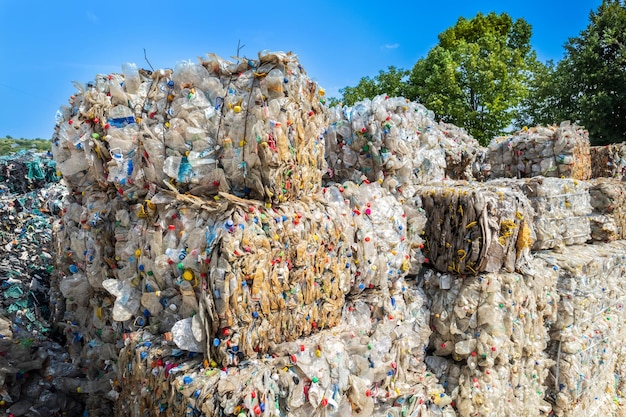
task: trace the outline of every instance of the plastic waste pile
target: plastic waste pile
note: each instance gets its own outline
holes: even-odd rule
[[[524,273],[488,273],[475,276],[436,272],[431,269],[424,270],[423,279],[425,291],[431,302],[431,327],[433,331],[430,341],[432,356],[425,358],[429,368],[438,375],[447,392],[455,402],[458,416],[531,416],[548,415],[552,407],[546,399],[548,372],[555,363],[546,350],[549,339],[548,324],[555,321],[559,296],[555,290],[557,274],[553,269],[527,267]]]
[[[550,371],[548,397],[554,399],[553,412],[559,416],[588,415],[615,415],[624,405],[624,374],[617,365],[624,361],[623,352],[624,339],[626,335],[624,302],[626,295],[626,285],[623,278],[626,273],[626,244],[623,240],[609,243],[596,243],[592,245],[567,246],[558,252],[538,252],[537,256],[548,268],[553,267],[558,271],[557,289],[560,295],[557,320],[550,326],[549,354],[556,362]]]
[[[567,178],[537,177],[514,180],[493,180],[488,183],[521,191],[529,200],[535,213],[533,224],[533,229],[537,239],[532,246],[533,250],[558,248],[565,245],[572,245],[583,244],[591,239],[590,216],[593,211],[589,189],[590,182]]]
[[[294,54],[262,52],[257,59],[241,59],[236,62],[229,62],[213,54],[201,58],[199,63],[181,62],[172,70],[147,71],[138,69],[135,64],[124,64],[122,74],[97,75],[95,80],[86,85],[76,84],[77,92],[59,112],[53,141],[52,152],[67,183],[73,189],[84,189],[90,186],[115,189],[129,201],[139,201],[169,186],[183,192],[201,196],[216,196],[220,191],[239,196],[275,202],[292,200],[319,190],[325,167],[323,137],[327,114],[322,104],[324,93],[306,74]]]
[[[328,179],[340,182],[348,180],[359,183],[364,180],[381,182],[385,188],[395,194],[403,194],[403,186],[444,179],[448,176],[458,179],[473,179],[483,173],[483,150],[479,147],[478,142],[463,130],[453,125],[435,122],[433,113],[420,104],[398,97],[380,95],[370,100],[366,99],[350,107],[334,107],[330,109],[329,126],[326,135],[326,158],[328,165]]]
[[[73,369],[63,345],[50,327],[51,313],[49,306],[50,280],[53,273],[53,258],[51,217],[59,211],[66,188],[56,183],[56,175],[30,176],[26,167],[30,166],[30,172],[46,172],[46,168],[52,169],[55,165],[49,160],[35,158],[32,153],[24,152],[3,157],[3,176],[0,185],[4,191],[0,196],[0,289],[0,415],[27,416],[82,416],[83,404],[62,386],[58,384],[56,377],[69,375]]]
[[[510,136],[499,137],[492,140],[488,147],[488,159],[491,169],[491,178],[525,178],[538,176],[553,177],[563,177],[584,180],[591,178],[590,144],[587,131],[580,127],[564,121],[559,127],[553,126],[539,126],[523,129]]]
[[[617,144],[611,144],[603,146],[591,146],[590,149],[592,173],[592,178],[599,178],[604,177],[611,178],[624,179],[626,175],[626,143],[622,142]]]
[[[56,163],[50,155],[38,153],[29,150],[25,150],[0,157],[0,195],[13,194],[25,194],[31,191],[45,188],[48,184],[58,182]]]
[[[428,260],[428,264],[439,271],[461,274],[476,274],[480,272],[496,272],[502,269],[512,272],[518,263],[523,262],[527,258],[534,240],[532,225],[534,214],[529,201],[522,193],[500,186],[475,183],[449,181],[430,185],[416,186],[416,193],[420,198],[428,220],[424,228],[424,253]]]
[[[621,239],[626,239],[626,183],[617,179],[611,178],[598,178],[589,181],[589,186],[590,200],[593,211],[589,217],[591,230],[591,236],[593,240],[600,241],[611,241]]]

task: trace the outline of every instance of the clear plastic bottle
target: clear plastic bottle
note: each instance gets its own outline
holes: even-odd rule
[[[168,231],[165,236],[163,240],[164,250],[166,251],[169,249],[175,250],[177,248],[178,244],[178,239],[176,235],[176,226],[172,224],[171,223],[168,227]]]
[[[141,83],[141,81],[137,66],[136,64],[132,63],[126,63],[122,65],[122,71],[124,75],[124,85],[127,92],[133,94],[137,92]]]

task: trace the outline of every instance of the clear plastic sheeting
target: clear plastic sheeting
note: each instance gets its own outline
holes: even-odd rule
[[[172,347],[172,343],[143,332],[131,334],[120,356],[121,366],[130,371],[121,390],[119,416],[142,416],[146,413],[170,416],[189,415],[232,415],[240,417],[262,415],[319,416],[456,416],[450,398],[432,374],[427,373],[423,360],[423,354],[428,338],[428,311],[423,293],[400,280],[390,288],[367,291],[348,301],[343,308],[341,323],[335,329],[323,330],[309,337],[277,345],[272,354],[242,363],[239,367],[219,368],[216,363],[188,356]]]
[[[480,158],[475,157],[482,154],[477,141],[462,129],[455,126],[436,122],[433,113],[420,104],[398,97],[379,96],[364,100],[351,107],[335,107],[330,109],[329,126],[326,135],[326,159],[328,163],[328,177],[332,181],[342,182],[347,180],[358,182],[364,180],[381,182],[385,188],[394,193],[402,194],[403,186],[443,179],[448,175],[455,175],[457,179],[474,179],[474,171],[479,172],[483,169]],[[447,160],[451,168],[447,171]]]
[[[509,136],[499,137],[492,140],[488,147],[488,159],[491,169],[490,178],[525,178],[538,176],[575,178],[581,180],[585,180],[591,177],[590,145],[587,131],[582,127],[564,121],[560,126],[538,126],[530,128],[525,128]]]
[[[450,272],[460,274],[476,274],[482,272],[496,272],[502,268],[511,272],[528,258],[534,236],[532,228],[533,212],[528,200],[523,194],[501,186],[489,186],[477,183],[447,181],[431,185],[416,186],[416,195],[420,197],[428,220],[424,229],[424,252],[428,259],[428,263],[441,272]]]
[[[611,241],[620,239],[626,239],[626,182],[611,178],[598,178],[589,181],[590,202],[593,208],[593,211],[590,217],[591,236],[593,240],[600,241]]]
[[[617,367],[626,335],[624,302],[626,298],[626,285],[623,278],[626,273],[626,241],[564,247],[559,252],[549,251],[538,252],[536,256],[545,265],[558,271],[557,289],[560,296],[557,320],[550,327],[551,341],[547,350],[556,363],[551,369],[547,384],[549,388],[548,396],[553,402],[554,413],[559,416],[583,415],[588,416],[615,415],[624,396],[624,392],[617,392],[616,387],[623,386],[622,375]]]
[[[309,78],[295,55],[289,53],[264,51],[255,59],[240,58],[235,62],[229,62],[213,54],[201,58],[199,63],[179,62],[174,69],[162,69],[152,72],[137,68],[134,64],[124,64],[122,74],[97,75],[95,80],[85,85],[76,84],[77,92],[59,112],[53,140],[52,152],[67,183],[72,189],[81,189],[91,186],[114,189],[128,201],[141,201],[145,196],[169,187],[198,196],[215,196],[220,191],[257,199],[278,202],[292,200],[319,190],[325,168],[323,135],[328,111],[322,104],[324,92]]]
[[[603,177],[621,179],[621,180],[626,179],[626,142],[612,144],[601,146],[591,146],[590,150],[591,158],[592,178],[598,178]]]
[[[567,245],[574,245],[583,244],[591,239],[590,217],[592,210],[589,190],[590,186],[588,182],[569,178],[554,178],[539,176],[533,178],[513,180],[494,180],[488,182],[520,191],[526,195],[530,201],[535,213],[533,228],[536,234],[536,240],[532,246],[533,250],[557,248]]]
[[[447,392],[455,402],[458,416],[532,416],[547,415],[551,409],[550,403],[546,401],[546,379],[550,368],[555,363],[545,351],[549,340],[548,324],[555,321],[559,296],[555,289],[557,274],[553,269],[546,269],[534,262],[522,273],[491,273],[474,276],[455,275],[424,269],[422,276],[424,289],[431,302],[431,327],[430,350],[434,356],[427,357],[426,362],[431,370],[436,373]]]

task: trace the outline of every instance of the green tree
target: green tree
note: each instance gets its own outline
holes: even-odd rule
[[[483,144],[487,144],[492,138],[511,126],[516,118],[536,61],[536,57],[530,46],[531,26],[523,19],[512,20],[508,14],[497,15],[493,12],[487,15],[479,14],[472,19],[459,18],[456,24],[439,35],[439,43],[428,53],[427,57],[418,60],[410,74],[409,98],[418,100],[443,120],[463,127]]]
[[[538,62],[529,80],[527,93],[519,107],[519,113],[515,123],[517,128],[528,126],[557,124],[569,117],[564,116],[560,108],[559,87],[560,82],[559,79],[561,74],[557,70],[557,66],[551,60],[544,63]]]
[[[373,78],[367,77],[363,77],[355,87],[346,87],[339,90],[343,97],[343,104],[347,105],[351,105],[366,98],[372,98],[377,95],[384,94],[395,97],[401,96],[405,96],[408,88],[407,79],[409,70],[399,69],[394,66],[389,66],[387,71],[380,70],[378,75]],[[330,102],[337,104],[334,100]]]
[[[626,2],[622,0],[604,0],[596,12],[590,12],[590,22],[586,29],[582,31],[578,37],[570,38],[565,45],[565,55],[555,68],[550,69],[546,82],[551,84],[530,91],[529,100],[532,103],[525,106],[530,120],[541,123],[557,123],[562,120],[571,120],[588,128],[591,144],[598,145],[626,141]]]

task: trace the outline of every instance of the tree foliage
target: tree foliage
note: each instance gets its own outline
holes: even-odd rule
[[[518,115],[518,108],[526,93],[531,71],[536,65],[535,54],[530,47],[531,27],[524,19],[513,20],[506,14],[497,15],[493,12],[487,15],[479,14],[471,20],[460,18],[455,25],[439,35],[439,43],[423,58],[416,63],[410,75],[411,92],[409,98],[418,100],[444,121],[464,127],[484,145],[514,122]]]
[[[562,120],[571,120],[584,126],[589,130],[591,143],[595,145],[626,141],[626,5],[624,0],[604,0],[596,12],[590,12],[590,24],[576,37],[570,38],[565,46],[565,57],[555,66],[548,67],[547,71],[533,81],[524,109],[526,119],[533,124],[542,124],[557,123]]]
[[[407,78],[409,74],[409,70],[399,69],[394,66],[389,66],[387,71],[380,70],[378,74],[373,78],[367,77],[363,77],[355,87],[346,87],[339,90],[343,97],[343,104],[347,105],[351,105],[366,98],[372,98],[377,95],[384,94],[395,97],[401,96],[405,96],[408,87]]]
[[[51,143],[49,140],[37,139],[29,140],[31,139],[14,139],[7,135],[4,139],[0,138],[0,156],[7,155],[23,150],[31,149],[40,152],[45,152],[51,150]]]

